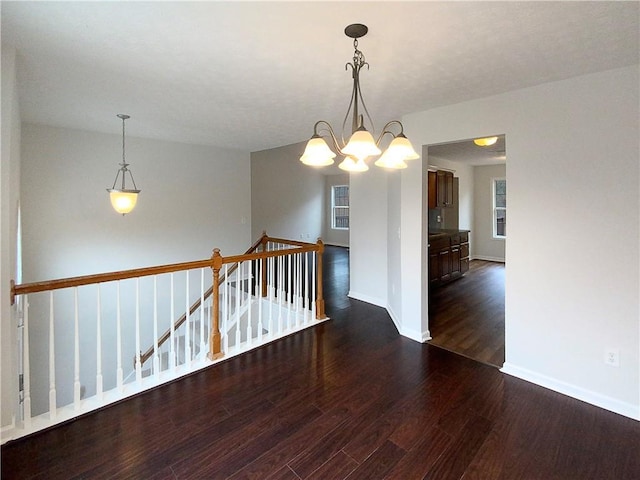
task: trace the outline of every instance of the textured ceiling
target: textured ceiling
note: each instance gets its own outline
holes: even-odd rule
[[[128,113],[127,135],[162,139],[255,151],[307,140],[316,119],[326,119],[339,129],[350,98],[351,74],[343,68],[353,55],[352,41],[342,33],[349,23],[366,23],[370,32],[358,43],[371,67],[360,77],[365,100],[378,129],[388,120],[410,113],[565,78],[638,63],[639,2],[177,2],[1,2],[3,45],[14,45],[18,54],[18,80],[23,121],[99,131],[117,134],[121,125],[116,113]]]

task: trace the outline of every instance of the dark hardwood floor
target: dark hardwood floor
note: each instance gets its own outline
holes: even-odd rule
[[[434,289],[430,292],[429,315],[429,327],[432,338],[430,343],[478,361],[499,367],[503,366],[505,358],[505,264],[480,260],[471,260],[469,270],[462,278],[439,288]]]
[[[640,479],[640,423],[500,373],[497,369],[431,345],[417,343],[399,335],[385,310],[344,296],[348,288],[347,250],[326,248],[326,307],[331,320],[200,372],[53,429],[2,446],[2,479],[381,479],[598,479]]]

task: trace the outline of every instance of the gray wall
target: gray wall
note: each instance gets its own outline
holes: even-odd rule
[[[2,49],[2,99],[0,185],[0,222],[2,226],[0,230],[0,290],[2,297],[0,301],[1,309],[0,317],[1,361],[2,368],[1,373],[1,426],[7,426],[13,422],[17,400],[18,377],[16,364],[17,352],[17,325],[13,318],[9,295],[10,280],[16,278],[17,264],[17,230],[20,190],[20,157],[21,125],[18,101],[16,71],[16,50],[3,44]]]
[[[334,229],[330,226],[332,225],[331,199],[332,194],[331,190],[333,186],[340,185],[349,185],[350,178],[348,173],[333,175],[327,175],[325,178],[325,207],[326,211],[323,241],[328,244],[347,247],[349,246],[349,230],[344,230]]]
[[[493,201],[492,178],[506,178],[506,165],[501,165],[479,166],[474,167],[474,221],[473,225],[474,239],[473,258],[495,261],[504,262],[505,258],[505,247],[506,239],[501,239],[493,238]]]
[[[252,238],[257,239],[265,229],[270,236],[299,240],[313,243],[322,236],[325,214],[325,178],[321,171],[302,164],[299,159],[304,149],[305,143],[299,143],[278,148],[251,153],[251,186]]]
[[[138,186],[142,191],[136,208],[125,216],[117,214],[111,207],[106,189],[111,186],[121,158],[121,136],[37,125],[22,124],[21,185],[24,264],[24,281],[28,282],[210,258],[213,247],[219,247],[224,255],[241,254],[250,244],[250,153],[138,138],[127,138],[127,158]],[[47,309],[40,297],[30,296],[30,336],[33,410],[35,414],[46,410],[47,383],[48,315],[35,315]],[[65,289],[56,294],[55,332],[56,336],[58,403],[63,405],[71,401],[73,381],[73,363],[73,324],[72,305]],[[91,312],[80,325],[80,381],[90,396],[95,390],[96,330],[94,302],[80,305],[81,311]],[[123,315],[123,359],[132,359],[135,353],[133,314]],[[104,319],[101,330],[104,341],[113,345],[116,315],[105,310],[113,308],[113,302],[106,301],[108,286],[103,291]],[[115,382],[115,348],[103,347],[103,371],[106,389]],[[142,349],[152,345],[152,324],[142,325]],[[162,332],[172,320],[163,314]],[[134,301],[123,299],[123,310]],[[126,361],[124,368],[132,369],[131,361]],[[118,124],[114,114],[114,130],[118,132]],[[142,317],[149,306],[142,304]],[[184,288],[175,287],[177,292],[184,292]]]

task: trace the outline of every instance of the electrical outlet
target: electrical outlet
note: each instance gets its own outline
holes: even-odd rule
[[[619,350],[617,349],[609,349],[605,350],[604,363],[610,366],[615,367],[619,367]]]

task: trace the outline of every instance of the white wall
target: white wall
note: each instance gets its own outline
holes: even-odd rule
[[[473,197],[474,215],[473,229],[474,233],[474,247],[472,253],[472,258],[504,262],[505,258],[505,238],[499,239],[493,237],[493,178],[506,178],[506,164],[495,165],[479,166],[473,167],[474,179],[474,193]]]
[[[266,230],[269,236],[299,240],[312,243],[322,236],[325,213],[325,179],[322,171],[302,164],[299,159],[304,149],[305,143],[299,143],[268,150],[251,153],[252,237],[256,239]]]
[[[377,167],[372,167],[368,172],[350,174],[350,287],[349,296],[361,300],[380,306],[387,307],[387,256],[388,252],[387,243],[387,178],[389,173]]]
[[[250,155],[245,152],[130,137],[126,141],[126,157],[141,192],[136,209],[123,217],[112,209],[106,189],[112,185],[121,157],[122,136],[38,125],[22,124],[22,150],[21,199],[24,246],[24,281],[28,282],[210,258],[214,246],[220,248],[224,256],[242,253],[250,244]],[[48,333],[47,320],[34,315],[30,318],[33,409],[35,414],[46,410]],[[59,406],[68,403],[72,399],[73,371],[73,323],[68,316],[56,314],[57,389]],[[95,390],[95,322],[84,319],[81,323],[81,382],[90,396]],[[123,352],[125,374],[132,369],[132,359],[135,351],[133,321],[134,315],[123,316]],[[103,372],[107,388],[115,382],[115,348],[103,347]],[[105,341],[113,343],[116,316],[105,311],[102,332]],[[142,334],[141,348],[146,349],[152,342],[152,331],[149,326]],[[62,312],[68,311],[70,304],[62,292],[55,298]],[[30,297],[31,311],[37,312],[42,302]],[[95,300],[92,306],[81,304],[81,310],[95,312]],[[114,131],[118,131],[118,119],[114,116]],[[104,308],[114,310],[105,300]],[[70,368],[63,374],[63,365]],[[167,328],[171,319],[166,315]]]
[[[346,247],[349,247],[349,230],[339,229],[333,229],[332,227],[332,186],[349,185],[349,176],[348,172],[343,174],[333,175],[325,175],[325,217],[323,241],[328,244]]]
[[[0,263],[0,290],[2,297],[0,301],[1,383],[1,426],[5,428],[13,423],[17,404],[17,389],[18,383],[17,360],[17,323],[13,317],[9,294],[10,288],[10,280],[16,276],[16,254],[17,244],[16,239],[20,189],[20,147],[21,127],[16,80],[15,49],[2,44],[1,66],[2,70],[2,99],[0,183]]]
[[[509,240],[506,255],[506,360],[504,371],[632,417],[640,418],[639,323],[639,156],[639,89],[638,66],[633,66],[575,78],[404,116],[405,132],[415,145],[428,145],[504,132],[509,140],[507,175],[509,182]],[[423,212],[420,208],[422,184],[411,180],[421,174],[419,165],[411,164],[402,174],[401,208],[403,229],[401,263],[389,267],[401,271],[403,285],[420,285],[423,273],[407,266],[409,260],[418,264],[426,252],[419,240]],[[426,332],[424,321],[426,306],[421,300],[421,289],[404,289],[400,322],[403,329]],[[602,362],[606,348],[620,349],[620,368],[612,368]],[[352,229],[352,241],[361,234]]]

